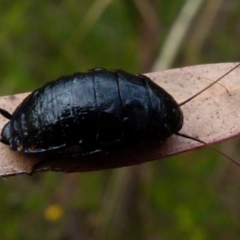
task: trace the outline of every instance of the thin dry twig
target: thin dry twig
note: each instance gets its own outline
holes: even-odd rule
[[[198,11],[201,6],[203,2],[203,0],[186,0],[186,2],[174,23],[162,47],[162,51],[160,52],[158,57],[152,69],[153,71],[157,71],[166,69],[170,67],[176,56],[180,46],[191,24],[192,20]]]

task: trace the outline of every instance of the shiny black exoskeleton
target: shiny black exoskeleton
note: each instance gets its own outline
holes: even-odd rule
[[[82,154],[96,151],[103,149],[107,146],[115,145],[121,143],[147,140],[152,139],[164,140],[180,130],[183,124],[183,115],[181,110],[177,103],[170,94],[154,83],[147,77],[143,75],[133,75],[121,70],[115,70],[111,71],[101,68],[97,68],[84,73],[75,73],[70,76],[64,76],[54,81],[47,84],[31,93],[15,110],[12,115],[1,108],[0,113],[10,120],[4,127],[1,134],[1,142],[11,146],[11,150],[27,153],[33,153],[53,151],[60,153],[64,153],[70,149],[75,149]]]

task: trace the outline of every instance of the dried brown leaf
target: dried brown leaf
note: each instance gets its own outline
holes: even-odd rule
[[[168,139],[163,143],[148,143],[144,144],[140,143],[135,146],[131,146],[120,150],[118,149],[102,154],[91,155],[83,158],[69,159],[59,159],[54,155],[41,155],[23,154],[12,151],[5,144],[0,144],[0,176],[16,175],[20,174],[50,170],[68,172],[88,171],[127,166],[154,160],[192,150],[203,146],[200,143],[174,135]],[[220,83],[215,85],[182,107],[184,115],[184,126],[180,132],[200,139],[208,143],[220,142],[233,137],[240,133],[240,112],[238,106],[240,102],[240,68],[237,68],[223,79]],[[150,78],[166,90],[179,102],[188,98],[209,84],[211,80],[215,80],[235,66],[237,63],[226,63],[222,64],[212,64],[195,66],[169,70],[147,74]],[[10,112],[13,112],[16,107],[28,94],[19,94],[12,96],[0,97],[0,106]],[[0,130],[8,120],[0,116]],[[228,93],[226,90],[223,86],[227,87]]]

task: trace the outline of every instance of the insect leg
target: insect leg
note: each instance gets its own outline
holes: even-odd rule
[[[225,90],[229,96],[230,94],[230,93],[228,89],[222,84],[218,82],[219,83],[215,83],[225,89]],[[203,79],[213,82],[214,80],[204,77],[199,77],[198,79],[202,78]]]
[[[5,110],[0,108],[0,114],[6,118],[10,120],[12,116],[10,113]]]

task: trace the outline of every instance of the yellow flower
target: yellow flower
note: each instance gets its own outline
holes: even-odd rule
[[[60,219],[62,217],[63,213],[63,208],[58,204],[53,204],[49,206],[48,207],[45,211],[44,215],[47,220],[50,221],[56,221]]]

